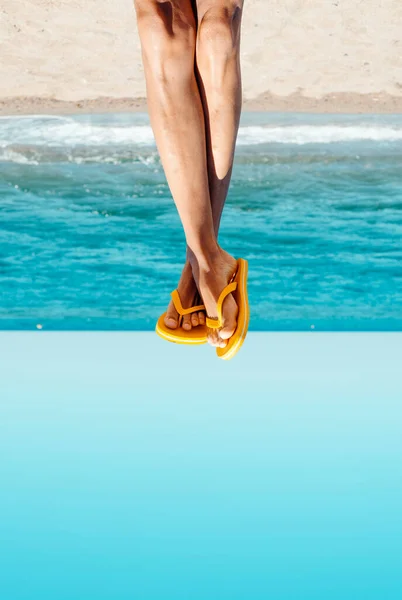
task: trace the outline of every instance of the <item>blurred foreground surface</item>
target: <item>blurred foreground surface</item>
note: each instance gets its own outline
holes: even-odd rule
[[[402,438],[401,384],[399,372],[402,356],[402,334],[281,334],[251,333],[239,355],[229,363],[217,360],[211,347],[187,348],[168,344],[150,333],[86,333],[4,332],[0,334],[0,533],[0,590],[6,600],[133,600],[176,600],[357,599],[399,598],[402,588],[401,562],[402,544]]]

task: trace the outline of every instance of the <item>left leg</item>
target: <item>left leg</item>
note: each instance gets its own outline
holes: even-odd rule
[[[196,25],[191,0],[134,0],[137,16],[143,58],[150,118],[164,170],[184,228],[188,244],[197,255],[216,251],[217,245],[212,216],[208,183],[204,114],[194,70],[196,35]],[[178,290],[185,307],[192,305],[198,292],[192,276],[192,270],[189,262],[179,283]],[[170,304],[165,321],[167,327],[177,327],[177,314]],[[205,316],[194,314],[183,319],[183,328],[189,329]]]

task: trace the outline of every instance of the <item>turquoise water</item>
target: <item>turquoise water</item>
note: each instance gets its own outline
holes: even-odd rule
[[[0,119],[0,329],[34,329],[39,323],[46,329],[153,329],[156,317],[165,309],[170,291],[176,286],[184,254],[184,239],[153,142],[152,133],[145,115],[111,115],[93,116],[19,117]],[[250,261],[251,330],[402,330],[402,116],[361,116],[244,114],[239,135],[233,181],[222,225],[221,244],[234,254]]]
[[[0,336],[0,591],[4,600],[324,600],[396,600],[402,596],[402,436],[401,388],[402,334],[250,333],[239,357],[230,362],[217,361],[211,347],[187,348],[168,344],[152,333],[1,332]]]

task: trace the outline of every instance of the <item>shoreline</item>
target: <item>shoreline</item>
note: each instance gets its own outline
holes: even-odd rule
[[[268,92],[252,99],[243,98],[243,111],[258,112],[288,112],[358,114],[402,114],[402,96],[393,96],[383,92],[366,94],[348,93],[334,93],[319,97],[309,97],[297,92],[287,96],[278,96]],[[19,96],[20,97],[0,98],[0,116],[8,116],[50,114],[71,114],[141,112],[147,112],[147,103],[145,98],[103,97],[75,101],[52,98]]]

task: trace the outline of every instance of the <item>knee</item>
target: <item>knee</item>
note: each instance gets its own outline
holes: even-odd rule
[[[163,81],[169,81],[173,72],[176,79],[178,75],[190,75],[193,71],[195,48],[196,29],[193,15],[178,9],[172,1],[150,0],[134,0],[136,10],[138,29],[141,45],[144,64],[147,74]]]
[[[210,57],[214,62],[225,61],[229,59],[238,57],[240,48],[240,31],[243,0],[226,0],[222,6],[208,8],[199,20],[197,38],[197,51],[204,57]]]

